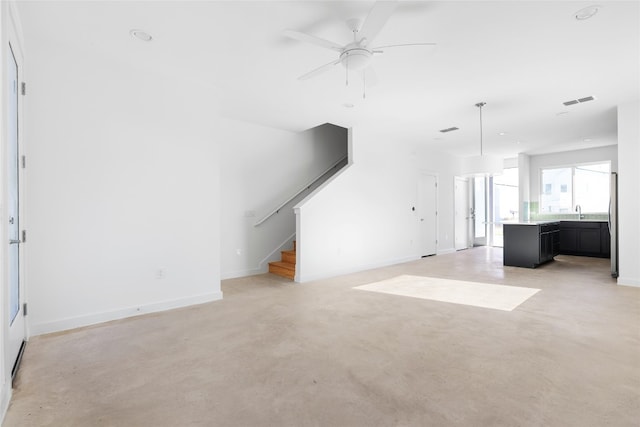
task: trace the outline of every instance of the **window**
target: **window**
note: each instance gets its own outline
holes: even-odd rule
[[[571,192],[572,184],[572,167],[565,168],[543,169],[541,172],[541,176],[544,192],[540,200],[540,213],[570,213],[573,209],[573,205]],[[561,191],[562,187],[567,190]]]
[[[582,212],[607,212],[609,203],[610,179],[610,165],[608,164],[599,164],[580,166],[574,167],[574,179],[575,203],[581,206]]]
[[[574,213],[576,205],[580,205],[583,213],[603,213],[608,211],[609,195],[610,163],[604,163],[581,165],[576,165],[568,167],[541,169],[541,186],[543,190],[540,198],[539,213]]]

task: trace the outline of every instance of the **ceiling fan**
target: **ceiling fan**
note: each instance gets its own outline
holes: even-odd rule
[[[374,55],[383,53],[383,49],[408,46],[434,46],[436,43],[409,43],[378,46],[374,46],[373,41],[383,28],[397,7],[397,1],[378,1],[374,5],[365,20],[357,19],[350,19],[346,21],[348,28],[353,32],[353,41],[343,45],[328,40],[304,33],[292,30],[285,30],[284,35],[293,39],[313,44],[321,47],[330,49],[338,53],[338,57],[334,60],[300,76],[298,80],[305,80],[327,71],[337,64],[341,64],[346,68],[347,84],[349,71],[359,71],[363,80],[367,77],[365,84],[370,84],[376,79],[371,63]]]

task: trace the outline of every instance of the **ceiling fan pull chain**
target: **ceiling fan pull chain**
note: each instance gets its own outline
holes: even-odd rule
[[[346,64],[345,68],[346,72],[346,86],[348,86],[349,82],[349,73],[348,75],[349,67],[349,53],[347,52],[346,60]]]
[[[366,70],[363,70],[363,99],[366,99]]]

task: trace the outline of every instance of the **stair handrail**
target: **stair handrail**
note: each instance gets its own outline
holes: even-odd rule
[[[319,180],[333,169],[337,167],[341,163],[348,159],[348,154],[335,162],[328,168],[318,176],[300,189],[292,196],[288,198],[283,202],[279,204],[276,208],[272,209],[269,213],[261,218],[261,219],[254,223],[254,226],[259,226],[272,216],[279,212],[286,205],[296,198],[302,193],[310,188]]]

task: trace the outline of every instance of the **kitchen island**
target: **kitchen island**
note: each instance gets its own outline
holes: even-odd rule
[[[507,266],[512,266],[534,268],[546,262],[553,260],[554,256],[560,253],[560,221],[526,221],[522,222],[503,222],[504,238],[503,265]]]

